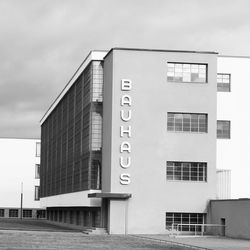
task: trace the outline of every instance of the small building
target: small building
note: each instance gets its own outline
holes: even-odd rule
[[[0,178],[0,218],[30,218],[45,217],[45,210],[40,208],[40,199],[39,195],[40,181],[40,139],[27,139],[5,138],[0,138],[0,152],[1,150],[0,164],[2,171]],[[21,212],[21,192],[22,194],[22,215]]]
[[[250,199],[246,198],[240,199],[211,200],[208,209],[208,222],[214,224],[220,225],[220,227],[216,227],[212,228],[214,233],[212,234],[225,236],[235,238],[250,239]]]

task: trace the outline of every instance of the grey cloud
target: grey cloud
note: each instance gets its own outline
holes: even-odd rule
[[[208,1],[196,0],[147,0],[129,0],[125,1],[119,0],[76,0],[72,1],[64,0],[2,0],[0,4],[0,27],[1,31],[0,48],[0,136],[11,136],[22,137],[39,136],[39,121],[49,106],[65,85],[89,51],[93,49],[108,49],[114,46],[176,49],[215,50],[224,54],[245,55],[250,55],[249,45],[250,39],[249,31],[250,23],[249,9],[250,5],[250,0],[212,0]]]

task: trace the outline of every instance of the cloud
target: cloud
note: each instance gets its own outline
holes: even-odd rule
[[[146,1],[140,0],[83,0],[43,0],[39,1],[29,0],[2,0],[0,4],[0,27],[1,31],[0,48],[0,70],[1,74],[0,81],[0,136],[21,137],[36,137],[40,136],[39,121],[55,98],[60,92],[89,51],[95,49],[109,49],[114,46],[149,48],[205,50],[215,50],[224,54],[245,55],[250,55],[250,37],[249,33],[250,21],[249,10],[250,4],[249,0],[213,0],[209,1],[195,0],[150,0]]]

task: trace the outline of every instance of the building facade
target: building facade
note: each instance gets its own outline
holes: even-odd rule
[[[40,208],[39,192],[40,184],[40,139],[24,139],[4,138],[0,138],[0,147],[1,151],[0,164],[3,170],[3,173],[0,177],[0,218],[45,218],[45,210]],[[22,195],[22,210],[21,207],[21,193]]]
[[[110,234],[142,233],[166,233],[173,223],[201,224],[206,222],[207,206],[210,200],[216,198],[216,159],[217,105],[217,53],[211,52],[151,50],[115,48],[108,51],[96,51],[90,53],[68,84],[41,120],[42,135],[41,140],[41,205],[47,208],[48,220],[88,227],[105,227]],[[192,231],[192,227],[188,226],[182,230]]]
[[[245,187],[249,186],[249,181],[248,177],[250,173],[249,166],[250,156],[249,152],[250,144],[250,135],[245,127],[250,123],[249,108],[249,99],[248,94],[250,90],[248,70],[250,66],[250,57],[234,56],[218,56],[218,78],[217,107],[218,132],[217,149],[217,164],[218,168],[231,170],[231,182],[232,198],[245,198],[250,197],[250,189]]]

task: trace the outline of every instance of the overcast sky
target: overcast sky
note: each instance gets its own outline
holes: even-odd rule
[[[65,85],[90,50],[97,49],[109,49],[113,46],[163,49],[198,50],[210,50],[229,55],[250,55],[250,0],[244,0],[125,0],[64,0],[0,0],[0,26],[1,30],[0,47],[0,70],[1,74],[0,81],[0,137],[25,137],[32,138],[40,136],[39,121],[49,106]]]

